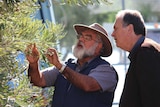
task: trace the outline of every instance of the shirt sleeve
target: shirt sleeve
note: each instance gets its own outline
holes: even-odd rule
[[[50,67],[48,68],[47,68],[41,71],[43,74],[46,82],[46,86],[49,87],[50,86],[54,86],[55,80],[56,80],[59,73],[58,69],[57,69],[54,67]]]
[[[94,69],[90,71],[89,76],[90,76],[97,80],[97,81],[101,87],[102,89],[102,91],[106,91],[113,92],[115,89],[117,85],[118,80],[117,79],[117,74],[115,70],[112,66],[104,64],[102,65],[100,65]]]

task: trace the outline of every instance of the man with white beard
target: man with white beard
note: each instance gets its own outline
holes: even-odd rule
[[[101,58],[101,56],[106,57],[110,56],[112,52],[112,47],[110,42],[108,38],[108,34],[102,26],[97,23],[95,23],[89,26],[81,24],[74,24],[74,28],[77,34],[78,41],[73,50],[73,54],[78,59],[70,59],[63,64],[60,60],[58,56],[57,51],[53,48],[48,48],[46,56],[49,62],[55,66],[48,68],[41,71],[40,72],[38,64],[39,58],[39,52],[35,44],[27,47],[26,52],[32,50],[31,54],[25,55],[29,63],[28,72],[29,75],[33,84],[40,87],[46,87],[53,86],[55,87],[52,104],[52,107],[111,107],[113,102],[114,94],[118,81],[118,77],[116,72],[114,68],[106,61]]]

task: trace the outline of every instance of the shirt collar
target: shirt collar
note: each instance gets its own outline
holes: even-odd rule
[[[141,36],[134,46],[130,52],[129,56],[127,57],[131,60],[133,56],[133,54],[134,56],[137,50],[141,45],[143,42],[145,38],[145,36]]]

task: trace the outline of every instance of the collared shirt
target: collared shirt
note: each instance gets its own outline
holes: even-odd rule
[[[140,47],[143,42],[145,38],[145,36],[141,36],[134,46],[130,52],[130,53],[128,57],[131,61],[138,48],[139,47]]]
[[[94,69],[92,69],[88,75],[89,76],[90,76],[97,80],[97,81],[101,87],[102,89],[102,91],[109,91],[111,92],[115,90],[117,83],[117,77],[116,72],[115,72],[113,67],[111,65],[107,64],[103,64],[98,66]],[[50,86],[54,86],[54,83],[57,77],[57,76],[59,73],[58,69],[55,68],[55,67],[52,67],[48,68],[42,71],[44,75],[46,81],[46,85],[47,87]],[[90,60],[87,64],[86,62],[82,67],[78,66],[78,62],[77,64],[76,72],[77,70],[77,72],[81,70],[82,68],[87,67],[87,65],[94,59]]]

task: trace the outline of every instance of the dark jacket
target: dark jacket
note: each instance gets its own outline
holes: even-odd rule
[[[137,47],[136,50],[130,59],[130,64],[126,77],[125,83],[120,102],[120,107],[160,107],[160,48],[159,44],[158,44],[153,41],[149,39],[145,39],[144,42]]]
[[[112,105],[113,98],[114,96],[114,92],[103,92],[99,91],[93,92],[86,92],[76,87],[68,81],[60,74],[57,79],[55,85],[55,91],[54,93],[52,107],[111,107]],[[88,66],[80,71],[81,75],[82,74],[88,75],[91,69],[93,69],[99,65],[102,64],[109,64],[109,63],[99,57],[95,59],[88,65]],[[75,70],[76,64],[71,60],[69,60],[67,66],[74,70]]]

